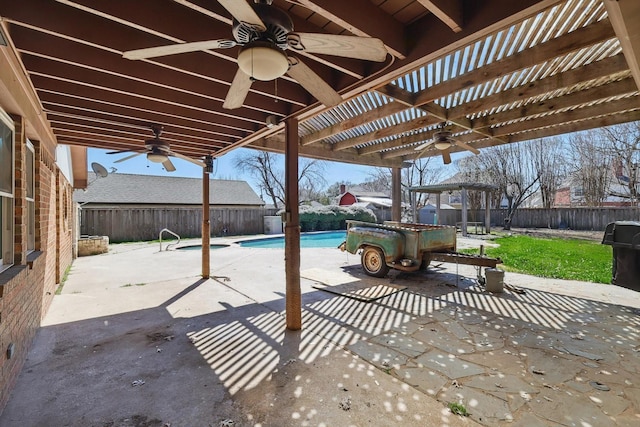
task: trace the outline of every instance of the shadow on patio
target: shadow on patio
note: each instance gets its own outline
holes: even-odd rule
[[[356,265],[340,266],[342,273],[363,286],[394,285],[405,288],[370,303],[311,289],[303,294],[303,332],[286,332],[280,283],[268,284],[276,298],[259,302],[249,297],[250,281],[228,274],[232,279],[167,281],[113,289],[108,297],[116,300],[135,293],[153,295],[175,289],[161,305],[126,312],[49,325],[41,329],[11,399],[0,420],[0,425],[123,426],[175,426],[436,425],[504,424],[517,425],[634,425],[640,418],[640,387],[635,379],[640,372],[637,354],[640,323],[637,309],[527,288],[525,294],[489,294],[447,268],[420,274],[392,274],[383,280],[364,277]],[[471,415],[467,418],[452,415],[446,405],[450,402],[463,403]],[[68,295],[95,304],[107,294],[91,300],[88,295]],[[204,305],[190,316],[185,306]]]

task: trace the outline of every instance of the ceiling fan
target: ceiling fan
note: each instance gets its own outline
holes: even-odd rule
[[[136,150],[123,150],[106,153],[109,154],[117,154],[129,152],[133,152],[136,153],[113,162],[117,163],[125,161],[145,153],[148,160],[155,163],[161,163],[164,167],[166,171],[171,172],[175,171],[176,169],[169,157],[176,157],[190,162],[204,168],[206,164],[200,161],[184,155],[174,152],[170,150],[170,144],[166,141],[159,139],[163,129],[161,125],[152,125],[151,128],[155,136],[153,139],[149,139],[145,141],[145,149],[140,151]]]
[[[364,37],[314,33],[301,33],[293,32],[293,22],[287,13],[271,5],[272,0],[257,0],[251,5],[244,0],[217,0],[233,17],[232,40],[214,40],[168,45],[128,51],[123,54],[125,58],[136,60],[210,49],[224,49],[241,46],[237,60],[239,66],[223,105],[224,109],[235,109],[242,106],[254,80],[270,81],[287,74],[294,79],[325,106],[334,106],[342,102],[342,97],[313,71],[296,57],[287,56],[285,50],[323,54],[381,62],[386,58],[387,52],[381,39]]]
[[[446,127],[446,123],[440,123],[439,129],[435,132],[431,140],[415,148],[416,151],[420,151],[416,158],[421,157],[424,152],[433,146],[441,152],[444,164],[451,164],[450,150],[453,146],[457,146],[469,151],[477,155],[481,152],[479,150],[452,137],[452,131]]]

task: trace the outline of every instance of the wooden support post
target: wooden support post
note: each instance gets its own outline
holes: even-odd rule
[[[417,209],[417,195],[418,193],[414,190],[410,190],[409,194],[410,196],[410,201],[412,210],[412,214],[413,222],[415,223],[419,223],[419,221]]]
[[[490,190],[485,190],[485,230],[488,235],[490,232],[490,225],[491,221],[490,214],[491,216],[490,199]]]
[[[401,173],[402,169],[395,166],[392,170],[392,217],[392,221],[401,222],[401,206],[402,202],[401,181]]]
[[[207,279],[210,277],[210,209],[209,186],[209,175],[204,167],[203,169],[202,184],[202,189],[203,193],[202,198],[202,228],[201,232],[202,236],[202,278]]]
[[[434,225],[438,225],[441,224],[441,194],[443,193],[436,193],[436,220]]]
[[[286,287],[286,327],[290,330],[300,330],[302,326],[302,314],[300,280],[300,237],[298,179],[298,158],[299,146],[298,123],[297,119],[291,118],[285,121],[285,143],[286,147],[285,156],[285,265]]]
[[[462,187],[464,188],[461,188],[462,208],[462,234],[465,238],[468,235],[467,230],[467,192],[466,188]]]

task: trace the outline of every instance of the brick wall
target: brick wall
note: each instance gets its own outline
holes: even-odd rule
[[[57,202],[56,179],[57,169],[53,157],[49,155],[47,151],[42,149],[41,144],[35,145],[36,150],[36,157],[39,161],[39,166],[36,171],[36,217],[41,226],[36,226],[36,249],[41,250],[45,259],[43,268],[44,272],[43,307],[41,318],[43,318],[51,303],[58,283],[57,276],[58,266],[57,257],[57,229],[56,224]]]
[[[0,413],[4,407],[20,373],[37,330],[51,303],[58,283],[72,260],[73,220],[71,198],[71,187],[56,165],[52,153],[51,146],[43,147],[43,143],[32,140],[35,152],[35,251],[27,255],[27,218],[25,182],[25,168],[26,141],[22,119],[14,116],[16,143],[14,210],[14,266],[0,273]],[[11,358],[7,352],[11,348]]]
[[[65,271],[72,261],[73,251],[73,206],[72,197],[73,191],[72,187],[61,172],[57,171],[56,181],[57,195],[57,201],[56,218],[58,231],[57,236],[57,260],[56,283],[60,283],[64,275]]]

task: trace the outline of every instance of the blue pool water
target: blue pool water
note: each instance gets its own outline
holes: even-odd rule
[[[346,231],[333,231],[329,232],[301,233],[300,244],[301,248],[337,248],[346,238]],[[272,237],[238,242],[242,247],[263,248],[284,248],[284,237]]]

